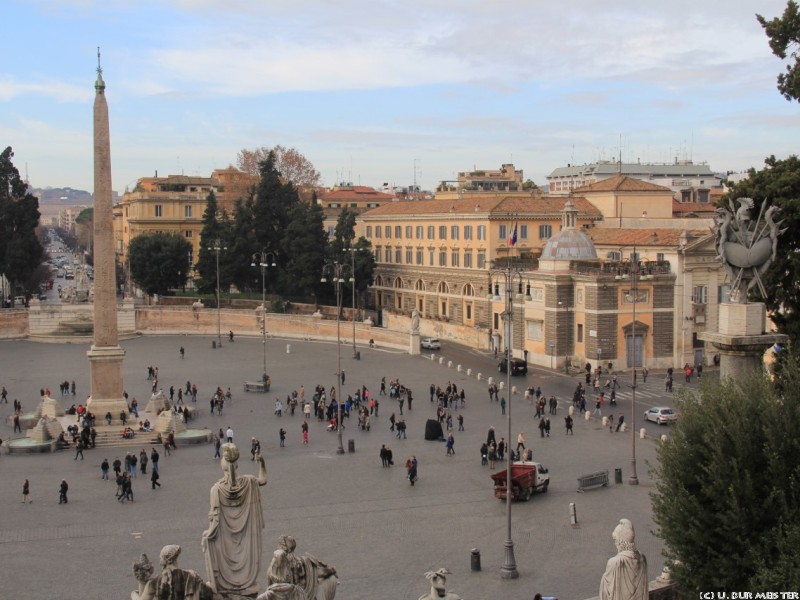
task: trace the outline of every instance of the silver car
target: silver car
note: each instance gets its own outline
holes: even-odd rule
[[[426,338],[421,341],[421,348],[426,349],[433,350],[437,350],[441,349],[441,345],[439,339],[435,338]]]
[[[679,413],[675,412],[671,407],[655,407],[651,408],[644,413],[645,420],[655,422],[661,425],[677,421],[679,417]]]

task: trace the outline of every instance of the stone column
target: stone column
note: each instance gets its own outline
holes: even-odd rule
[[[100,422],[107,412],[111,412],[114,420],[118,422],[120,412],[128,408],[123,396],[122,363],[125,353],[118,344],[115,257],[113,234],[112,191],[109,120],[102,71],[98,63],[98,77],[95,85],[96,91],[94,110],[94,260],[95,281],[93,345],[87,353],[90,365],[91,395],[87,405]]]
[[[730,378],[738,379],[751,372],[764,370],[763,355],[764,351],[775,344],[785,344],[789,337],[784,334],[763,332],[766,319],[766,306],[762,303],[721,303],[719,307],[719,333],[705,332],[697,333],[700,339],[711,342],[720,352],[720,379]]]

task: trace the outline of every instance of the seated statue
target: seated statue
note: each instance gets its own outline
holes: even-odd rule
[[[293,575],[286,550],[278,549],[273,553],[273,557],[268,572],[268,581],[269,585],[266,591],[258,596],[256,600],[309,600],[303,588],[293,583]]]
[[[614,531],[612,537],[619,553],[609,560],[600,585],[600,600],[648,600],[648,588],[647,563],[645,556],[636,549],[634,527],[628,519],[621,519]]]
[[[281,550],[285,553],[291,573],[291,582],[303,589],[308,600],[334,600],[338,583],[338,578],[335,568],[305,553],[302,557],[297,557],[294,553],[296,542],[292,536],[284,535],[279,537],[278,542]],[[275,582],[267,580],[271,584]]]
[[[153,567],[147,556],[143,554],[133,565],[135,575],[139,583],[139,591],[131,593],[131,600],[220,600],[220,598],[208,584],[194,571],[181,569],[177,566],[177,559],[181,551],[181,547],[177,545],[168,545],[161,549],[160,560],[162,571],[157,577],[152,577]]]
[[[428,572],[424,575],[431,583],[431,590],[419,598],[419,600],[461,600],[460,596],[453,593],[448,593],[445,588],[446,580],[446,575],[451,573],[445,568],[441,568],[436,571]]]

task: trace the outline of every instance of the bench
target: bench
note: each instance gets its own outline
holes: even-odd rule
[[[583,492],[587,489],[604,486],[608,486],[609,480],[609,471],[607,470],[584,475],[578,477],[578,492]]]
[[[268,392],[270,388],[269,384],[261,382],[250,381],[246,381],[243,386],[245,392],[257,392],[264,393]]]

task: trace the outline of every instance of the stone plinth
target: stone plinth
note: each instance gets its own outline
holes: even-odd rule
[[[420,336],[419,332],[412,332],[410,335],[410,340],[409,355],[417,355],[421,354],[420,341]]]
[[[154,428],[153,426],[154,431],[165,436],[170,432],[177,434],[184,432],[186,427],[183,421],[182,417],[171,411],[164,411],[155,419]]]
[[[162,388],[156,393],[151,395],[151,397],[146,407],[144,412],[150,414],[159,414],[163,411],[166,411],[170,409],[170,404]]]
[[[94,345],[87,353],[90,362],[91,384],[91,396],[87,401],[87,408],[99,418],[103,418],[106,413],[110,412],[113,418],[117,419],[121,411],[128,411],[128,406],[122,395],[122,386],[121,367],[125,353],[123,349],[118,346],[100,346]]]
[[[720,378],[724,379],[728,377],[737,379],[755,371],[763,371],[764,367],[763,354],[766,349],[776,344],[785,344],[788,339],[787,335],[775,333],[763,333],[766,311],[764,303],[752,303],[744,304],[722,303],[719,309],[719,333],[709,332],[698,332],[698,338],[710,342],[720,351]]]

